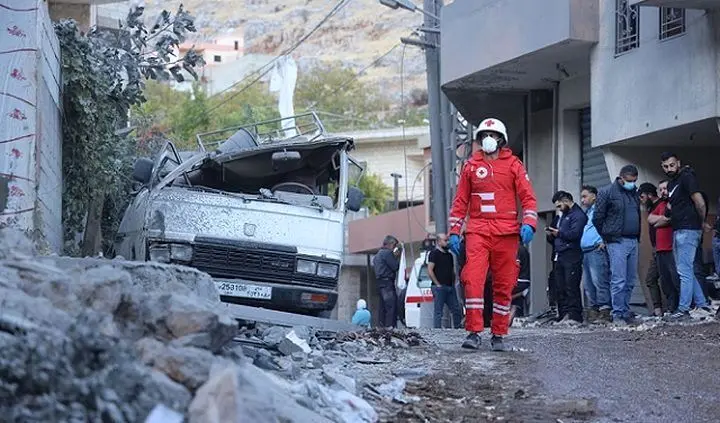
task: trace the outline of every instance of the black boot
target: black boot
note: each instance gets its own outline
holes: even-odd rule
[[[466,338],[462,345],[462,348],[470,349],[474,349],[476,350],[480,348],[481,343],[481,339],[478,333],[470,333]]]
[[[507,351],[506,347],[503,341],[503,337],[501,336],[493,335],[491,341],[491,347],[493,351],[495,351],[502,352]]]

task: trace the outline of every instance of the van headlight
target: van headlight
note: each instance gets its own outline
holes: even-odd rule
[[[337,277],[338,273],[339,266],[337,264],[327,263],[319,263],[317,271],[317,275],[321,277],[328,278],[333,278],[333,279]]]
[[[317,262],[309,261],[310,260],[305,260],[299,259],[301,260],[297,260],[296,269],[297,273],[315,274],[317,270]]]
[[[192,261],[193,254],[193,250],[192,246],[188,244],[170,243],[165,243],[159,244],[151,244],[149,247],[149,256],[151,261],[163,263],[178,262],[188,263]]]

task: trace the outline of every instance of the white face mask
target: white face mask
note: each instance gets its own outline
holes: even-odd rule
[[[485,153],[490,154],[494,153],[498,148],[498,143],[496,139],[490,136],[487,136],[482,139],[482,149]]]

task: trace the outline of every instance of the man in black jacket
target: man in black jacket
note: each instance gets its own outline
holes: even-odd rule
[[[552,200],[557,210],[563,213],[557,228],[547,227],[547,236],[553,240],[555,255],[555,275],[558,292],[558,305],[561,321],[570,321],[582,324],[582,296],[580,287],[582,275],[582,265],[583,255],[580,243],[584,228],[587,222],[587,216],[581,208],[575,203],[571,194],[565,191],[559,191],[554,194]]]
[[[593,222],[607,247],[610,259],[611,284],[611,296],[613,311],[613,322],[621,326],[634,321],[634,317],[629,307],[630,298],[638,277],[638,250],[641,227],[641,220],[640,207],[636,184],[638,177],[637,167],[633,165],[626,165],[621,170],[619,175],[614,182],[602,189],[598,194]]]
[[[397,294],[395,285],[400,265],[399,259],[400,251],[399,242],[395,237],[388,235],[384,239],[382,248],[378,252],[373,259],[373,266],[376,278],[377,286],[380,297],[379,327],[391,327],[395,328],[397,325]]]

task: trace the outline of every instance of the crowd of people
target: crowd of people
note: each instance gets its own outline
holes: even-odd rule
[[[631,296],[638,278],[640,236],[646,224],[652,247],[652,256],[645,281],[652,297],[651,312],[669,321],[688,320],[693,308],[712,313],[702,274],[702,244],[704,236],[712,236],[715,273],[706,279],[720,281],[720,218],[712,224],[708,218],[709,202],[692,167],[683,164],[675,153],[663,153],[658,161],[667,178],[654,184],[646,182],[638,186],[638,168],[631,164],[623,167],[614,181],[605,187],[582,186],[579,205],[568,191],[557,191],[552,198],[556,211],[553,221],[544,230],[547,240],[552,246],[552,270],[548,281],[550,302],[556,306],[556,320],[572,323],[609,323],[625,325],[634,323],[636,316],[630,307]],[[434,327],[441,327],[443,307],[449,307],[455,328],[463,321],[468,335],[462,346],[473,349],[480,348],[480,335],[488,325],[491,329],[492,350],[505,351],[503,340],[517,307],[516,301],[529,286],[529,263],[526,246],[533,240],[538,220],[535,194],[525,167],[507,146],[507,129],[498,119],[485,119],[474,134],[472,155],[463,167],[449,219],[449,234],[436,234],[437,246],[428,256],[428,268],[435,305]],[[398,299],[394,285],[399,268],[397,239],[389,235],[373,261],[380,299],[380,326],[396,326]],[[455,285],[459,278],[465,314],[456,294]]]
[[[688,320],[692,308],[712,313],[704,283],[704,274],[702,268],[702,242],[704,236],[712,236],[715,247],[720,239],[720,220],[716,219],[713,226],[708,220],[708,198],[701,189],[696,175],[691,166],[683,166],[675,153],[663,153],[659,161],[667,178],[658,182],[657,186],[649,182],[637,186],[638,170],[634,165],[624,166],[614,182],[600,190],[592,186],[582,186],[581,202],[585,209],[574,203],[571,194],[561,191],[555,194],[556,217],[548,232],[548,242],[553,243],[554,255],[554,296],[560,318],[582,323],[580,281],[583,276],[587,307],[584,318],[590,323],[611,322],[622,325],[635,322],[635,315],[630,309],[630,297],[637,283],[639,258],[639,241],[643,225],[646,225],[653,250],[645,281],[653,301],[649,306],[653,314],[670,321]],[[714,249],[715,269],[720,267],[720,252]],[[646,222],[642,222],[642,209],[647,212]],[[716,272],[708,280],[717,280]]]

